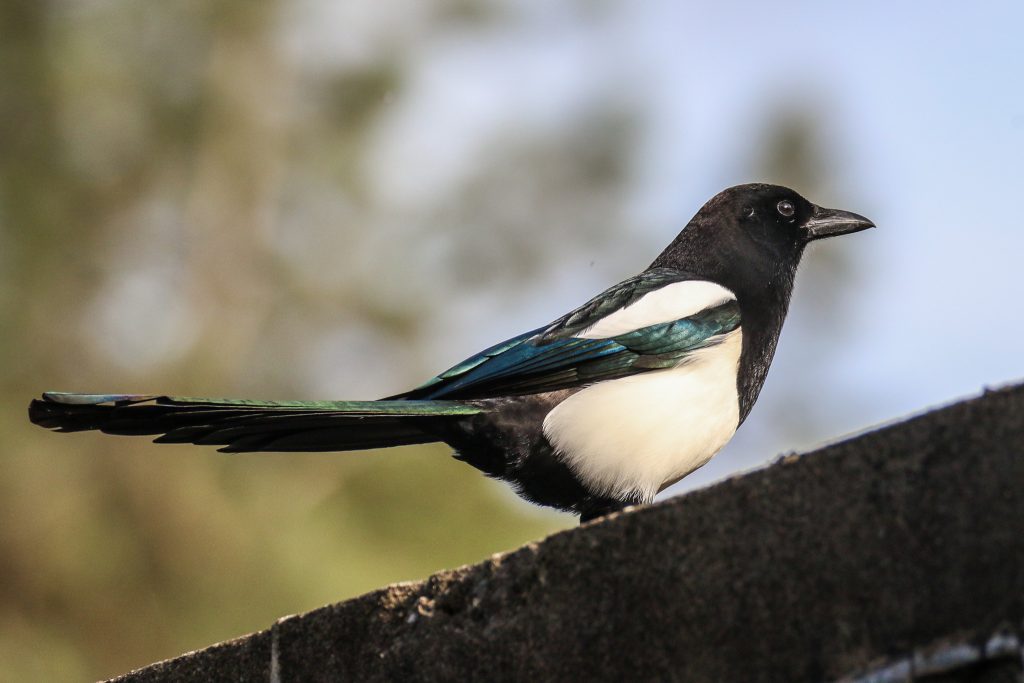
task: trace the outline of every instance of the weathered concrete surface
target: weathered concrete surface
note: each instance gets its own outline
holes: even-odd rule
[[[175,659],[157,663],[113,680],[122,681],[237,681],[241,683],[264,683],[271,680],[272,638],[269,630],[212,646],[200,651],[189,653]]]
[[[308,681],[325,680],[532,680],[827,681],[859,675],[884,662],[913,662],[921,648],[949,639],[982,645],[995,632],[1019,635],[1024,619],[1024,387],[1018,385],[922,415],[678,498],[563,533],[475,566],[441,573],[420,583],[399,585],[278,622],[270,630],[129,674],[121,681],[252,680]],[[1012,658],[992,665],[1016,667]],[[920,680],[983,680],[929,677]]]

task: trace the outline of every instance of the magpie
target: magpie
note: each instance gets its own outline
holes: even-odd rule
[[[658,492],[707,463],[730,439],[748,415],[765,381],[787,312],[798,264],[808,242],[875,227],[871,221],[855,213],[819,207],[789,188],[767,184],[745,184],[726,189],[708,201],[646,270],[613,286],[553,322],[494,345],[408,391],[378,400],[313,402],[194,398],[161,395],[45,393],[28,407],[32,423],[63,432],[94,430],[121,435],[159,435],[155,442],[215,445],[225,452],[358,450],[442,441],[454,448],[454,457],[511,486],[527,500],[580,515],[582,522],[632,505],[650,503]]]

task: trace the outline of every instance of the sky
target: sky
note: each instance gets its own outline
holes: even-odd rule
[[[827,112],[839,170],[835,183],[848,207],[871,217],[880,228],[847,245],[855,251],[859,290],[846,314],[851,323],[842,347],[825,350],[834,358],[835,380],[849,387],[846,392],[819,387],[822,401],[844,393],[859,398],[853,405],[835,406],[809,436],[805,447],[1020,378],[1024,367],[1020,357],[1022,318],[1016,305],[1024,291],[1017,264],[1024,247],[1024,218],[1016,208],[1024,183],[1024,89],[1017,87],[1024,72],[1024,55],[1016,30],[1024,16],[1020,4],[957,6],[939,3],[924,17],[919,6],[810,4],[781,6],[724,3],[688,36],[705,62],[676,71],[659,60],[667,87],[657,88],[668,109],[680,112],[700,134],[673,136],[671,121],[651,137],[678,140],[653,155],[656,178],[690,176],[695,194],[742,181],[730,160],[744,157],[744,131],[757,130],[761,114],[754,105],[764,93],[780,101],[799,95]],[[800,349],[787,348],[785,332],[775,366],[760,400],[771,401],[780,382],[800,381]],[[665,16],[647,15],[643,32],[669,55],[673,25],[683,24],[685,11],[664,5]],[[741,434],[728,452],[686,484],[694,487],[718,476],[760,445],[745,442]],[[752,60],[720,39],[741,16],[752,29],[731,32],[742,43],[765,43],[764,59]],[[799,316],[801,299],[814,294],[798,289],[792,311]],[[777,443],[773,450],[785,451],[792,445]],[[668,190],[652,190],[657,196],[670,197]]]
[[[430,36],[404,95],[378,132],[371,169],[384,200],[417,207],[463,176],[495,127],[558,125],[590,100],[620,100],[641,118],[643,132],[631,159],[633,173],[623,240],[634,265],[615,263],[610,270],[622,277],[642,268],[708,198],[725,186],[764,178],[749,178],[757,140],[774,112],[808,108],[824,122],[822,146],[829,158],[829,195],[810,199],[866,214],[880,227],[846,243],[857,272],[843,341],[824,349],[787,344],[786,333],[760,403],[773,402],[783,382],[815,382],[823,404],[844,396],[848,401],[825,411],[800,444],[781,442],[755,427],[743,430],[723,455],[672,492],[704,484],[781,452],[804,448],[1021,377],[1019,299],[1024,293],[1017,260],[1024,249],[1021,190],[1024,185],[1024,49],[1019,45],[1024,6],[1017,3],[902,5],[890,3],[653,3],[595,3],[600,11],[540,2],[506,4],[519,17],[514,27]],[[473,322],[492,302],[456,301],[440,328],[461,328],[460,351],[441,343],[431,353],[440,368],[503,336],[546,321],[606,287],[608,272],[588,270],[584,261],[607,258],[599,253],[566,256],[564,267],[530,289],[530,301],[506,304],[501,319],[485,329]],[[318,41],[314,30],[302,53],[309,59],[353,58],[332,53],[329,31]],[[832,370],[824,377],[801,377],[801,355],[823,353]],[[816,293],[802,290],[798,281],[792,316]],[[535,295],[547,285],[551,296]]]

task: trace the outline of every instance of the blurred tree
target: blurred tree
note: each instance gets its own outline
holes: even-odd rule
[[[456,308],[466,301],[486,302],[480,310],[519,305],[531,292],[510,293],[510,283],[543,276],[562,258],[559,243],[601,242],[620,221],[616,208],[628,182],[628,150],[634,120],[619,100],[597,94],[563,119],[551,121],[528,110],[500,112],[500,123],[460,151],[464,162],[448,184],[433,183],[433,168],[415,170],[432,189],[423,201],[406,202],[381,189],[382,178],[409,171],[408,162],[376,168],[382,146],[403,149],[391,123],[421,105],[410,84],[437,53],[532,31],[528,18],[493,3],[412,2],[403,7],[296,0],[145,3],[43,1],[0,3],[0,330],[0,432],[4,462],[0,478],[0,668],[11,680],[77,680],[104,677],[272,623],[274,618],[507,549],[574,520],[530,510],[437,447],[399,449],[384,456],[263,455],[228,458],[206,451],[89,435],[62,439],[27,426],[23,409],[28,396],[44,388],[154,390],[191,394],[360,397],[397,390],[506,331],[491,320],[469,322],[493,338],[476,339]],[[422,121],[417,135],[431,135],[433,121]]]
[[[383,454],[218,456],[210,451],[89,435],[58,439],[23,420],[27,396],[47,388],[296,397],[367,397],[395,392],[475,350],[579,302],[563,291],[562,271],[578,280],[592,253],[608,252],[607,239],[630,229],[624,216],[638,117],[615,74],[598,73],[555,114],[549,100],[569,83],[553,79],[531,96],[513,65],[530,64],[541,81],[553,70],[547,61],[530,62],[539,46],[559,46],[559,31],[589,25],[600,5],[573,3],[548,25],[506,2],[335,3],[328,0],[166,2],[40,0],[0,4],[0,385],[0,572],[0,670],[13,679],[73,680],[100,678],[269,624],[275,618],[507,549],[574,520],[529,509],[437,447],[405,448]],[[758,162],[765,178],[793,185],[815,199],[828,194],[816,120],[782,115],[764,137],[773,141]],[[787,334],[814,335],[819,348],[841,332],[834,315],[843,261],[825,245],[806,264]],[[785,408],[765,416],[765,428],[798,431],[814,415],[813,380],[786,386]],[[635,267],[611,258],[592,289]],[[827,371],[808,357],[800,373]]]

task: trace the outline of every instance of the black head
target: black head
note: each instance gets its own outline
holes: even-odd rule
[[[724,190],[706,203],[669,247],[653,262],[652,267],[672,267],[709,278],[736,291],[753,287],[790,284],[806,244],[817,239],[860,231],[875,226],[867,218],[853,213],[820,207],[810,202],[793,190],[781,186],[765,184],[746,184]]]
[[[651,266],[677,269],[723,285],[735,294],[741,311],[743,352],[737,377],[742,422],[756,399],[768,371],[787,311],[797,268],[805,246],[813,240],[862,230],[874,226],[870,220],[856,214],[816,206],[789,188],[764,184],[749,184],[729,188],[708,201]]]

